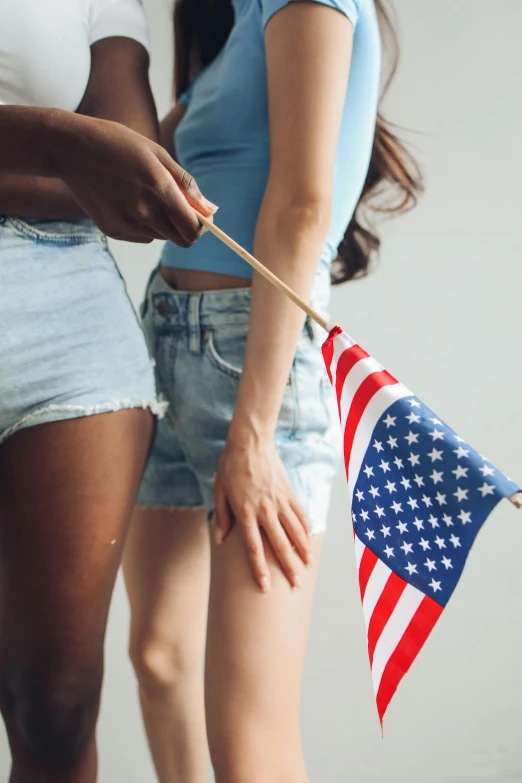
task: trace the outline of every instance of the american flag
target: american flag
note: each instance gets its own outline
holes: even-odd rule
[[[351,501],[359,584],[367,633],[368,649],[379,718],[382,723],[385,712],[399,684],[427,639],[457,585],[476,535],[495,505],[503,498],[509,497],[518,505],[520,488],[480,455],[339,328],[335,326],[322,348],[328,375],[336,393],[344,439],[344,456]]]

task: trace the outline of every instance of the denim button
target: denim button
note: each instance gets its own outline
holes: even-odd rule
[[[168,301],[164,299],[160,299],[156,306],[156,310],[160,315],[165,317],[171,313],[172,309]]]

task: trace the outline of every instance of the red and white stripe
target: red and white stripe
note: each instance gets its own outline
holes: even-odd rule
[[[364,544],[356,535],[355,547],[360,591],[367,634],[369,656],[378,713],[381,724],[387,708],[400,682],[409,669],[443,611],[443,607],[397,575]]]
[[[399,399],[413,395],[410,391],[371,357],[356,343],[337,326],[331,332],[323,347],[323,354],[328,374],[336,394],[344,440],[344,459],[351,498],[361,469],[364,456],[369,446],[374,429],[378,421],[387,409]]]
[[[368,648],[379,717],[381,721],[396,689],[429,635],[442,611],[440,605],[397,575],[355,535],[355,547],[360,589],[367,632]],[[375,427],[379,419],[394,402],[412,393],[400,383],[339,328],[334,327],[323,347],[323,355],[330,380],[336,393],[344,440],[344,458],[351,499]]]

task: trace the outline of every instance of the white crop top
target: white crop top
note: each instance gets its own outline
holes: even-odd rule
[[[117,36],[132,38],[148,49],[148,31],[141,0],[0,0],[0,104],[52,107],[72,111],[78,108],[87,87],[91,68],[90,46],[100,39]]]

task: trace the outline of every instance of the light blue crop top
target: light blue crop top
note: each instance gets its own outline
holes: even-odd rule
[[[287,4],[289,0],[234,0],[235,22],[227,43],[214,61],[201,72],[181,99],[188,108],[173,138],[179,163],[194,176],[202,193],[220,207],[215,221],[223,230],[252,253],[256,223],[268,178],[270,157],[264,28],[271,16]],[[332,222],[320,263],[331,264],[353,214],[366,178],[372,149],[379,91],[381,60],[380,34],[373,0],[318,0],[345,13],[354,26],[352,63],[336,157]],[[250,277],[252,268],[208,232],[188,250],[166,243],[161,263],[174,267]]]

